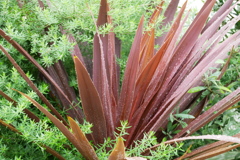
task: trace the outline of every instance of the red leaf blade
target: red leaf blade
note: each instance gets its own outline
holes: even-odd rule
[[[104,142],[104,138],[108,137],[107,136],[107,131],[106,122],[101,101],[97,91],[86,69],[78,58],[75,56],[74,58],[75,68],[77,76],[78,85],[81,99],[82,101],[82,105],[84,112],[87,121],[93,124],[93,128],[92,129],[93,133],[92,134],[94,141],[96,144]]]

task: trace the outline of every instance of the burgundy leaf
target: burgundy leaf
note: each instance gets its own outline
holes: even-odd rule
[[[116,40],[114,32],[113,33],[111,29],[110,33],[108,33],[108,57],[108,62],[109,66],[107,67],[109,71],[109,87],[111,99],[111,106],[110,106],[112,114],[111,112],[110,114],[114,115],[113,117],[114,125],[114,129],[116,126],[116,119],[117,105],[119,94],[119,85],[120,79],[119,81],[120,75],[119,69],[116,62],[117,55],[116,52],[115,44],[116,44],[115,40]],[[109,17],[108,21],[110,21],[107,23],[112,23],[111,17]]]
[[[161,26],[159,27],[161,30],[162,26],[165,26],[171,24],[173,20],[175,13],[176,13],[179,2],[179,0],[171,0],[171,2],[169,3],[167,8],[164,14],[164,17],[166,17],[163,21]],[[167,31],[165,34],[164,32],[162,36],[161,34],[161,36],[156,38],[155,41],[155,45],[157,45],[162,46],[163,42],[167,39],[165,39],[167,35]]]
[[[133,98],[135,87],[136,80],[138,68],[138,63],[140,51],[140,47],[139,47],[141,42],[143,29],[143,25],[144,17],[142,17],[139,24],[132,46],[127,63],[124,75],[124,79],[122,83],[122,88],[119,101],[118,107],[118,113],[120,114],[117,120],[117,122],[120,120],[127,120],[130,114]]]
[[[213,0],[204,10],[201,14],[201,11],[199,17],[196,17],[196,18],[185,34],[182,38],[175,50],[174,53],[175,51],[174,57],[169,65],[169,68],[166,76],[168,80],[166,81],[164,85],[166,85],[170,82],[172,78],[176,73],[182,66],[184,62],[187,58],[198,37],[201,32],[204,25],[206,21],[215,2],[215,0]]]
[[[184,62],[189,53],[196,41],[209,14],[211,10],[214,3],[214,1],[212,1],[205,9],[198,18],[195,19],[195,20],[182,39],[179,43],[177,47],[174,52],[176,53],[170,64],[166,77],[166,80],[164,84],[162,84],[166,87],[173,77],[174,75]],[[162,119],[167,120],[168,115],[169,115],[173,108],[167,105],[169,103],[165,103],[168,107],[164,114],[161,114]],[[161,125],[157,127],[156,128],[154,126],[155,126],[159,123],[157,122],[151,129],[152,130],[160,127]],[[155,117],[159,116],[160,112],[157,112],[159,113],[155,115]],[[161,121],[162,124],[164,122],[158,118],[158,121]]]
[[[198,157],[199,155],[203,156],[207,156],[209,157],[208,158],[212,157],[216,155],[218,155],[225,152],[229,151],[237,147],[239,147],[239,144],[232,146],[229,146],[233,144],[232,142],[220,141],[217,142],[215,142],[204,146],[196,149],[192,151],[192,152],[185,155],[184,158],[194,157]],[[233,137],[237,137],[240,138],[240,134],[236,134],[238,135],[234,135]],[[206,158],[207,158],[207,157],[202,157],[204,158],[202,159]],[[212,154],[212,153],[216,153],[217,154]],[[221,153],[218,152],[220,151]],[[233,148],[231,147],[235,147]],[[210,152],[210,156],[209,154]]]
[[[113,37],[108,38],[108,34],[104,35],[99,34],[98,29],[99,28],[97,28],[97,32],[94,37],[93,59],[93,82],[99,94],[102,104],[106,120],[106,123],[108,132],[108,136],[113,137],[113,133],[115,128],[116,120],[116,101],[114,100],[114,96],[112,90],[112,78],[110,75],[114,72],[110,73],[116,66],[113,66],[113,57],[111,56],[115,56],[113,52],[116,49],[112,48],[114,46]],[[96,27],[98,27],[102,26],[108,23],[110,20],[107,15],[108,9],[108,5],[106,0],[101,0],[101,1],[98,18],[97,22]],[[114,55],[109,55],[109,54],[113,54]]]
[[[149,122],[149,120],[152,115],[149,111],[150,110],[154,110],[151,112],[155,112],[155,107],[157,106],[150,103],[161,86],[162,80],[163,82],[164,76],[162,76],[166,73],[166,69],[168,64],[171,59],[174,47],[183,25],[186,19],[185,17],[185,19],[181,25],[180,26],[180,21],[186,6],[186,2],[181,9],[181,10],[172,27],[168,35],[167,36],[167,40],[160,49],[157,53],[151,60],[148,64],[137,81],[136,92],[137,97],[135,97],[133,106],[135,109],[137,105],[139,109],[134,113],[134,115],[131,122],[130,120],[130,122],[131,126],[133,126],[132,132],[133,132],[135,127],[139,129],[134,131],[136,132],[141,131],[137,134],[142,136],[144,130],[142,130],[140,126],[144,127],[150,127],[151,125],[150,126],[146,126],[143,122],[139,122],[140,118],[144,119],[144,121]],[[130,134],[129,138],[131,138],[132,134]],[[143,99],[143,95],[145,95],[145,98]],[[140,106],[140,102],[142,103]],[[131,124],[133,122],[135,124]],[[130,143],[132,142],[131,140]]]
[[[145,32],[141,41],[141,47],[139,61],[139,69],[138,73],[141,73],[143,69],[147,64],[151,58],[152,58],[154,54],[155,34],[155,29],[154,27],[156,23],[158,18],[162,11],[162,6],[164,3],[164,1],[162,1],[156,8],[149,20],[148,25],[149,28],[151,28],[150,30]]]
[[[92,160],[98,160],[96,153],[90,143],[87,139],[85,135],[80,128],[76,122],[72,118],[68,116],[68,120],[70,124],[70,126],[76,139],[78,142],[81,149],[81,152],[83,156],[87,159]]]
[[[62,105],[68,114],[69,115],[77,119],[79,121],[77,122],[83,123],[83,120],[84,116],[82,111],[78,105],[79,101],[78,103],[77,97],[73,88],[69,86],[69,80],[67,72],[65,70],[63,65],[61,61],[58,61],[53,65],[47,68],[46,70],[47,70],[49,74],[58,85],[58,86],[65,94],[71,102],[70,104],[69,101],[65,99],[61,93],[52,86],[51,90],[58,98],[62,104]]]
[[[93,139],[95,144],[103,143],[105,138],[107,137],[107,130],[106,121],[105,117],[101,100],[95,87],[86,69],[83,65],[81,61],[76,57],[74,57],[75,69],[76,71],[78,84],[80,96],[81,97],[83,110],[87,121],[93,124],[92,132]]]
[[[209,22],[208,20],[208,22],[205,26],[202,32],[203,32],[210,26],[221,16],[222,16],[223,13],[227,10],[228,10],[231,5],[232,5],[233,1],[234,0],[228,0],[224,3],[223,4],[220,8],[214,15],[211,19]]]
[[[227,10],[215,23],[208,28],[198,40],[195,45],[193,50],[191,51],[191,55],[189,59],[184,66],[177,74],[174,78],[178,80],[173,80],[171,84],[168,86],[173,86],[169,92],[168,94],[169,96],[165,99],[169,99],[170,97],[175,91],[179,86],[182,81],[185,77],[190,72],[194,65],[194,63],[200,59],[202,54],[204,51],[205,47],[202,47],[204,42],[209,38],[211,34],[215,29],[212,28],[216,27],[217,29],[223,19],[230,11],[231,10]],[[189,100],[187,101],[180,102],[180,109],[181,111],[187,108],[189,102],[190,103],[195,96],[193,96],[198,94],[188,94],[182,99]],[[213,36],[221,34],[224,31],[220,31]],[[195,85],[198,86],[203,84],[199,83]],[[185,108],[181,108],[181,106],[185,106]],[[165,88],[171,88],[166,86],[165,86]],[[209,46],[211,44],[209,44],[205,46]],[[196,53],[194,53],[198,50],[200,50]],[[164,92],[164,89],[162,89],[162,92]],[[158,94],[159,96],[160,98],[161,94]],[[158,100],[157,105],[159,102]],[[225,34],[227,32],[226,30]],[[204,54],[207,55],[207,54],[208,53]],[[156,104],[157,103],[153,104],[156,105]],[[211,41],[210,39],[209,41]],[[219,42],[218,40],[217,42]],[[189,83],[188,81],[187,83]]]
[[[155,30],[153,29],[152,28],[151,32],[147,33],[149,32],[145,33],[145,35],[149,35],[148,41],[144,42],[146,43],[146,45],[141,53],[140,58],[139,66],[139,70],[138,73],[141,73],[144,68],[145,68],[147,64],[153,56],[154,54],[154,46]]]
[[[145,68],[139,77],[136,83],[135,93],[134,98],[134,103],[133,101],[131,112],[129,118],[129,122],[131,127],[130,130],[127,142],[127,147],[130,142],[131,142],[130,139],[132,138],[133,134],[133,132],[136,132],[139,124],[140,126],[141,124],[139,122],[140,119],[147,106],[147,105],[139,107],[140,106],[142,101],[143,101],[143,97],[145,94],[145,92],[144,92],[147,88],[149,84],[153,77],[155,71],[164,53],[169,45],[170,42],[172,37],[171,37],[167,40],[169,41],[164,43],[164,44],[155,56],[151,60]],[[150,95],[153,96],[153,95],[154,94]]]
[[[227,52],[231,49],[232,45],[236,45],[240,43],[238,41],[234,41],[236,37],[240,36],[238,32],[237,32],[229,38],[219,45],[220,46],[211,52],[213,54],[209,54],[208,57],[207,57],[203,59],[205,60],[198,64],[198,66],[194,68],[188,76],[188,77],[184,79],[184,80],[174,93],[172,94],[170,98],[168,98],[164,105],[164,106],[168,106],[167,110],[165,110],[165,113],[160,116],[157,113],[154,117],[160,122],[155,123],[155,125],[153,125],[152,130],[157,129],[161,126],[163,126],[167,125],[167,119],[168,115],[172,112],[172,108],[174,108],[177,104],[178,106],[180,99],[183,107],[185,102],[186,103],[190,101],[192,97],[195,97],[190,94],[186,93],[189,89],[193,87],[202,85],[202,78],[203,74],[207,71],[210,66],[214,67],[215,63],[217,59],[223,59],[227,57]],[[183,95],[187,96],[183,98]],[[230,45],[226,46],[228,45],[226,44],[232,44]],[[159,120],[163,118],[164,122],[163,120]],[[218,55],[215,54],[218,53]]]

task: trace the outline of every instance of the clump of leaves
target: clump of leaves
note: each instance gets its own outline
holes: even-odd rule
[[[2,30],[0,30],[0,35],[10,43],[31,62],[35,65],[44,77],[51,85],[53,91],[67,111],[68,117],[68,123],[51,104],[26,75],[7,51],[1,45],[0,48],[30,86],[55,116],[34,100],[24,93],[20,92],[54,123],[84,157],[88,159],[97,159],[97,155],[89,142],[90,140],[94,145],[103,144],[107,138],[114,139],[114,134],[121,121],[127,121],[131,127],[127,129],[128,135],[124,135],[125,143],[122,138],[118,138],[115,148],[110,154],[109,159],[125,159],[125,147],[129,148],[144,137],[144,133],[154,132],[158,141],[162,141],[165,136],[163,130],[167,129],[169,120],[171,114],[176,118],[173,123],[182,122],[173,128],[180,131],[170,133],[173,139],[164,143],[170,143],[190,139],[213,139],[220,140],[222,147],[218,154],[230,150],[224,146],[240,143],[239,138],[223,136],[211,136],[187,137],[215,118],[240,100],[240,88],[238,88],[213,105],[210,109],[201,113],[208,99],[204,97],[199,101],[202,92],[195,92],[193,88],[202,90],[206,89],[202,80],[205,73],[211,68],[220,66],[215,62],[219,59],[224,59],[228,57],[228,53],[233,47],[239,45],[239,31],[222,41],[224,36],[240,18],[240,15],[234,18],[219,30],[221,23],[237,3],[232,5],[233,0],[228,0],[209,21],[208,17],[216,0],[207,0],[183,36],[181,32],[187,18],[182,19],[186,7],[185,3],[174,20],[168,32],[160,37],[155,37],[155,26],[158,18],[162,11],[163,1],[158,5],[149,20],[147,30],[143,30],[144,16],[141,18],[129,55],[121,88],[119,78],[119,69],[115,58],[119,55],[119,43],[117,43],[116,36],[112,29],[106,34],[100,33],[100,28],[104,25],[112,25],[112,18],[108,13],[110,7],[106,0],[101,0],[98,20],[93,18],[96,29],[93,44],[93,70],[91,75],[87,69],[86,64],[78,46],[76,43],[71,55],[74,61],[82,109],[79,106],[79,102],[73,89],[68,84],[67,72],[65,71],[62,63],[58,62],[46,69],[42,68],[35,59],[28,54],[22,47]],[[164,13],[166,17],[164,24],[171,23],[179,1],[172,0]],[[73,118],[83,124],[84,118],[93,125],[92,132],[86,137]],[[76,42],[75,38],[67,32],[63,26],[59,26],[62,33],[68,37],[69,41]],[[143,151],[141,155],[153,155],[151,151],[162,145],[155,145]],[[50,148],[45,146],[55,157],[64,158]],[[201,149],[201,156],[210,157],[216,153],[204,155],[207,147]],[[14,127],[2,121],[5,126],[19,133]],[[155,45],[161,46],[157,51],[154,47]],[[44,9],[43,3],[38,1],[40,6]],[[32,119],[33,114],[26,111]],[[11,101],[3,92],[1,94]],[[238,144],[230,147],[236,148]],[[188,110],[187,114],[182,111]]]

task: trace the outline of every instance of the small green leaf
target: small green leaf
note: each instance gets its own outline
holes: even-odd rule
[[[197,86],[199,87],[195,87],[188,90],[188,93],[194,93],[205,90],[207,88],[203,86]]]
[[[187,119],[191,119],[196,118],[194,116],[187,114],[179,113],[181,114],[175,114],[176,117],[181,118]]]
[[[188,114],[190,111],[190,109],[187,109],[182,112],[183,113]]]
[[[170,131],[172,128],[172,123],[170,122],[168,122],[167,127],[167,131]]]
[[[182,127],[183,128],[187,127],[187,123],[186,122],[182,122],[180,123]]]
[[[169,118],[170,122],[173,122],[174,120],[174,118],[172,114],[171,113]]]
[[[165,137],[162,139],[162,143],[166,141],[167,141],[167,137]]]
[[[218,59],[215,63],[220,64],[225,64],[225,63],[222,59]]]
[[[182,130],[177,130],[172,133],[175,134],[176,134],[180,132]]]
[[[226,87],[222,86],[218,86],[217,88],[221,90],[222,90],[229,92],[233,92],[231,90]]]

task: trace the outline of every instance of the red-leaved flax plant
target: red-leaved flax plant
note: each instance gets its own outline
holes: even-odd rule
[[[228,52],[234,47],[239,46],[240,40],[240,30],[222,41],[224,37],[233,26],[240,20],[240,16],[237,16],[228,23],[221,27],[222,22],[225,18],[237,4],[233,4],[233,0],[227,0],[223,6],[209,19],[209,15],[215,3],[215,0],[207,0],[193,21],[183,34],[183,27],[187,19],[189,12],[183,18],[187,3],[184,4],[174,19],[179,0],[172,0],[164,13],[162,7],[164,2],[160,3],[148,21],[148,30],[144,30],[144,15],[140,20],[129,54],[122,84],[120,89],[119,71],[116,59],[120,55],[119,47],[119,43],[114,32],[114,28],[110,29],[109,33],[103,35],[97,30],[101,26],[112,23],[113,19],[108,14],[110,7],[106,0],[101,0],[100,8],[98,18],[94,23],[96,27],[96,33],[94,37],[93,50],[93,70],[92,75],[90,75],[77,44],[71,52],[75,66],[82,109],[80,112],[79,107],[74,113],[69,111],[68,123],[54,109],[43,96],[40,92],[39,95],[43,101],[51,110],[52,114],[47,111],[35,101],[25,95],[30,101],[53,121],[53,122],[83,155],[88,159],[97,159],[96,155],[88,140],[92,140],[94,145],[101,144],[108,137],[114,138],[114,133],[119,126],[121,121],[127,121],[131,127],[126,131],[130,134],[125,137],[125,146],[130,147],[134,141],[141,139],[144,133],[154,131],[159,141],[165,136],[161,131],[166,129],[169,120],[169,116],[177,109],[181,112],[188,109],[195,118],[190,120],[186,120],[188,126],[180,131],[174,138],[179,138],[189,136],[211,121],[230,107],[240,101],[240,88],[238,88],[206,111],[202,112],[208,98],[203,98],[202,101],[198,102],[201,92],[188,93],[189,89],[199,86],[205,86],[201,79],[207,71],[212,67],[221,67],[215,62],[219,59],[224,59],[228,58]],[[62,63],[57,63],[53,66],[54,70],[49,67],[48,72],[37,63],[17,42],[12,39],[2,30],[0,30],[0,35],[10,43],[21,53],[31,61],[54,88],[59,98],[63,98],[66,104],[71,104],[74,98],[70,98],[72,90],[68,88],[64,81],[60,87],[59,83],[53,75],[58,73],[61,81],[61,75],[66,75],[66,71],[58,69]],[[171,24],[170,29],[160,37],[155,37],[155,28],[156,22],[160,14],[165,14],[166,18],[162,24],[166,25]],[[73,119],[77,119],[81,122],[84,119],[93,124],[92,132],[86,139],[81,130]],[[28,80],[24,73],[1,45],[1,50],[5,53],[17,69],[30,85],[35,92],[39,92],[35,86]],[[124,147],[122,139],[120,137],[116,148],[109,157],[113,159],[118,154],[117,149],[124,155]],[[76,42],[74,37],[66,33],[63,27],[59,26],[63,34],[67,34],[70,41]],[[230,140],[225,137],[229,145],[239,141]],[[156,51],[155,45],[161,46]],[[224,138],[215,138],[218,140],[224,140]],[[68,131],[70,126],[73,132]],[[87,148],[83,147],[86,143]]]

